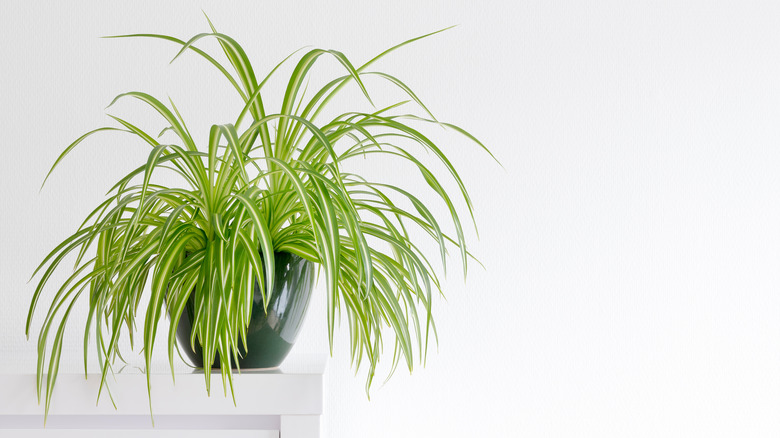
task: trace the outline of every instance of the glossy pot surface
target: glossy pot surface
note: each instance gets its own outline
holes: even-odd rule
[[[274,289],[270,296],[267,313],[263,312],[262,296],[256,278],[254,287],[253,306],[250,322],[247,331],[247,345],[248,351],[244,351],[242,342],[238,341],[240,356],[238,365],[243,369],[274,368],[281,364],[291,349],[303,322],[310,299],[314,281],[314,264],[296,255],[284,252],[274,252],[276,275],[274,281]],[[194,294],[192,294],[181,315],[176,334],[180,350],[185,354],[196,367],[203,367],[203,359],[200,345],[196,342],[193,352],[190,342],[194,312]],[[213,368],[219,366],[219,355],[217,355]]]

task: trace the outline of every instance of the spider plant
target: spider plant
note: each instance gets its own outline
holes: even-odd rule
[[[274,285],[274,252],[288,252],[320,265],[326,279],[328,335],[332,354],[336,315],[348,321],[353,364],[357,371],[365,359],[368,366],[366,392],[370,388],[383,346],[382,334],[392,330],[394,348],[390,376],[402,360],[411,372],[415,357],[424,362],[431,333],[437,337],[432,314],[432,295],[443,291],[433,266],[410,236],[408,226],[417,227],[434,240],[445,271],[448,245],[459,249],[464,276],[469,258],[457,203],[464,202],[473,223],[472,203],[460,177],[440,147],[419,126],[440,126],[461,133],[486,150],[481,143],[461,128],[435,119],[417,96],[401,79],[369,68],[382,57],[407,44],[442,31],[411,39],[386,50],[357,68],[339,51],[315,49],[302,54],[291,74],[278,113],[266,112],[260,90],[290,55],[259,81],[244,49],[230,36],[218,32],[209,20],[211,31],[185,40],[158,34],[119,35],[108,38],[152,38],[175,44],[180,49],[174,58],[192,52],[220,71],[242,99],[243,106],[234,123],[212,125],[206,146],[199,148],[172,100],[167,104],[146,93],[133,91],[119,95],[112,101],[137,99],[161,116],[166,127],[157,137],[117,115],[109,115],[117,125],[97,128],[79,137],[57,157],[43,184],[64,157],[87,138],[101,132],[127,132],[151,147],[147,161],[119,180],[77,230],[49,253],[32,275],[42,274],[31,301],[26,326],[28,338],[44,286],[67,256],[75,256],[75,268],[52,297],[38,337],[37,388],[39,403],[45,391],[45,411],[47,415],[57,376],[66,324],[77,302],[84,297],[89,308],[84,335],[84,369],[86,374],[90,342],[93,338],[101,374],[98,398],[107,384],[106,377],[121,356],[118,342],[125,332],[132,348],[138,319],[142,319],[142,349],[147,371],[150,367],[161,316],[170,315],[166,353],[173,372],[176,327],[187,300],[194,295],[195,309],[191,346],[198,342],[203,349],[206,389],[210,392],[212,363],[219,357],[223,387],[233,389],[232,375],[252,312],[263,312],[265,308],[253,308],[253,284],[260,284],[265,307]],[[445,233],[442,221],[412,192],[341,170],[345,162],[371,155],[381,155],[403,160],[416,169],[450,214],[446,219],[455,235]],[[408,100],[369,112],[349,111],[322,121],[321,112],[346,85],[357,86],[370,104],[371,99],[363,80],[370,77],[388,81],[408,96]],[[345,71],[312,94],[304,86],[317,60],[333,57]],[[419,156],[422,151],[441,162],[458,188],[456,200]],[[206,37],[217,40],[227,61],[226,65],[195,45]],[[176,173],[181,185],[169,186],[156,183],[162,170]],[[398,112],[408,103],[423,115]]]

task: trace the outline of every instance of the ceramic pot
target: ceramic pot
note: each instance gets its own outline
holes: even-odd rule
[[[275,252],[275,270],[274,289],[271,293],[267,313],[263,311],[263,304],[259,286],[255,278],[252,314],[247,331],[247,351],[244,351],[243,344],[239,339],[238,346],[240,354],[238,364],[241,370],[275,368],[281,364],[291,349],[304,319],[311,296],[314,280],[314,264],[296,255],[284,252]],[[196,367],[203,367],[203,358],[200,346],[196,339],[195,351],[191,347],[190,341],[194,311],[194,292],[190,297],[180,318],[176,334],[180,350],[185,354]],[[219,367],[219,354],[217,353],[213,367]]]

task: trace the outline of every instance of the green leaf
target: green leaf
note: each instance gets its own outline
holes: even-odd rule
[[[57,158],[44,179],[40,189],[42,190],[46,182],[51,174],[64,157],[70,153],[75,147],[85,139],[95,133],[105,131],[121,131],[120,129],[111,127],[103,127],[95,129],[84,134],[77,139],[66,148]]]
[[[267,224],[267,220],[257,206],[252,198],[243,193],[239,193],[234,195],[237,200],[243,204],[245,210],[255,226],[260,240],[260,247],[264,256],[263,259],[267,273],[266,278],[266,293],[263,297],[264,303],[264,309],[267,309],[268,301],[270,297],[267,295],[273,290],[274,282],[275,264],[273,246],[273,242]]]

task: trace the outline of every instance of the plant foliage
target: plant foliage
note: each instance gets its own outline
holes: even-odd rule
[[[67,255],[76,256],[75,268],[50,301],[38,338],[37,389],[39,401],[45,392],[45,408],[48,413],[60,359],[66,322],[81,297],[88,301],[89,312],[84,333],[84,365],[86,374],[89,345],[92,336],[102,376],[98,398],[117,358],[122,359],[118,344],[123,331],[133,346],[136,323],[143,323],[141,344],[148,371],[162,314],[170,315],[167,354],[173,372],[176,327],[187,300],[193,295],[196,309],[190,348],[198,341],[203,350],[206,386],[210,391],[211,366],[219,354],[223,385],[232,387],[232,368],[236,363],[241,342],[246,349],[246,330],[252,309],[253,284],[257,278],[266,306],[274,281],[274,257],[262,256],[284,250],[321,265],[326,281],[328,334],[332,351],[336,314],[348,321],[354,367],[358,369],[364,360],[368,365],[366,389],[370,387],[383,348],[382,334],[389,326],[394,336],[393,371],[401,360],[411,371],[415,355],[423,361],[431,333],[436,333],[431,310],[432,294],[442,292],[433,266],[411,239],[407,228],[411,223],[429,235],[438,244],[442,265],[446,269],[447,245],[458,247],[464,272],[469,258],[456,202],[418,155],[426,152],[442,163],[456,183],[473,222],[472,205],[461,178],[440,147],[414,125],[436,124],[463,134],[484,148],[482,144],[461,128],[437,121],[408,86],[396,77],[368,68],[387,53],[439,31],[400,43],[356,67],[339,51],[314,49],[302,54],[289,79],[279,112],[267,114],[261,95],[262,86],[286,59],[259,82],[244,49],[232,38],[216,31],[210,21],[211,32],[198,34],[186,41],[159,34],[120,35],[111,38],[143,37],[168,41],[179,46],[178,55],[193,52],[221,72],[243,100],[243,108],[234,124],[212,125],[206,149],[199,149],[172,101],[168,105],[144,92],[127,92],[113,100],[140,99],[163,118],[168,128],[155,137],[127,120],[109,114],[118,126],[91,130],[71,143],[55,161],[52,171],[68,153],[88,137],[107,130],[129,133],[150,146],[148,160],[118,181],[77,230],[48,254],[32,275],[41,275],[30,306],[25,329],[28,337],[44,286]],[[372,154],[388,155],[412,164],[447,208],[455,235],[444,234],[441,221],[413,194],[396,186],[379,183],[342,170],[343,163]],[[318,116],[340,90],[353,82],[371,102],[363,80],[369,76],[386,80],[408,95],[409,100],[368,113],[346,112],[324,122]],[[345,72],[309,96],[304,85],[316,61],[326,56],[336,59]],[[229,64],[223,64],[195,45],[205,38],[217,39]],[[162,170],[175,172],[183,182],[179,188],[156,184],[154,176]],[[399,106],[414,101],[425,115],[398,114]],[[404,209],[398,199],[413,207]],[[176,141],[160,143],[163,137]]]

